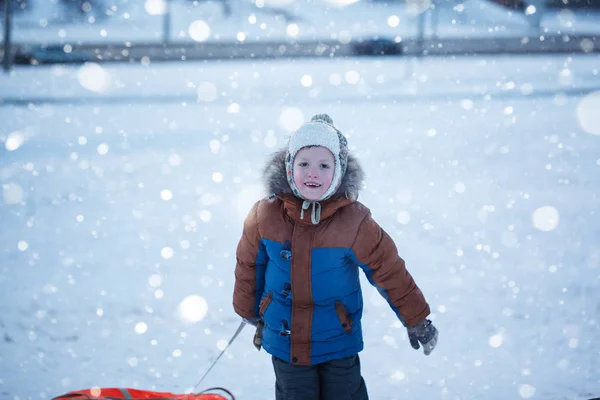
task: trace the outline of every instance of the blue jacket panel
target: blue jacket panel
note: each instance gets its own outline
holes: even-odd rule
[[[311,358],[314,364],[355,354],[364,349],[360,322],[363,305],[359,274],[359,266],[354,262],[351,250],[342,248],[316,248],[312,250],[311,271],[313,307],[311,334],[312,349]],[[264,281],[264,287],[257,306],[262,314],[265,325],[263,336],[263,346],[267,352],[290,363],[291,317],[292,313],[293,295],[291,291],[290,271],[291,263],[288,252],[289,244],[262,239],[258,258],[266,262],[265,268],[257,268],[257,281]]]

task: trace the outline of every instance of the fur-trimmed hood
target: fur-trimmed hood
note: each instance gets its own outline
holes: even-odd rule
[[[286,172],[285,161],[287,150],[282,149],[271,156],[263,170],[263,178],[266,190],[268,195],[284,196],[285,195],[294,195],[288,183]],[[353,201],[357,200],[365,174],[357,158],[349,153],[347,168],[340,185],[333,197],[343,197]]]

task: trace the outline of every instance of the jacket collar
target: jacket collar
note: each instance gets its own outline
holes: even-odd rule
[[[314,201],[303,213],[302,208],[304,201],[290,194],[282,194],[277,196],[284,204],[286,215],[296,223],[303,225],[313,226],[314,225],[311,219],[312,207],[319,207]],[[319,203],[320,205],[320,219],[319,223],[326,220],[335,214],[337,210],[354,202],[355,200],[339,196],[334,197]]]

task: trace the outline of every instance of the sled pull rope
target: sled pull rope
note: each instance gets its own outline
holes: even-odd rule
[[[187,400],[188,396],[194,392],[205,378],[212,369],[230,346],[238,336],[247,323],[243,320],[242,321],[237,329],[225,347],[218,356],[213,362],[208,369],[193,388],[191,392],[186,395],[183,400]],[[232,395],[232,400],[235,400],[232,394],[226,391],[231,397]],[[220,388],[216,388],[220,390],[225,390]],[[200,392],[203,393],[205,392]]]
[[[228,390],[224,388],[220,387],[212,387],[214,388],[210,388],[197,393],[198,394],[209,394],[210,392],[217,391],[221,391],[225,393],[232,398],[231,399],[231,400],[235,400],[235,398],[233,394]]]

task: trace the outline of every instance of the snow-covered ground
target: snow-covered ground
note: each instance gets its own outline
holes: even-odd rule
[[[394,39],[413,38],[418,35],[418,21],[422,13],[426,22],[425,34],[448,38],[494,37],[526,37],[542,35],[589,35],[600,34],[600,12],[596,10],[564,10],[548,9],[543,14],[541,31],[533,28],[522,12],[513,12],[487,0],[471,0],[433,1],[436,9],[431,8],[433,0],[411,0],[404,2],[379,2],[335,0],[261,0],[254,1],[231,1],[231,15],[227,17],[221,1],[171,1],[171,38],[174,43],[197,42],[242,42],[296,40],[338,40],[342,42],[375,37]],[[54,44],[125,42],[157,42],[163,39],[163,15],[167,7],[165,0],[134,0],[126,2],[103,1],[104,8],[110,10],[111,17],[99,18],[104,13],[92,11],[75,23],[64,20],[64,8],[56,4],[56,0],[32,0],[32,12],[15,15],[14,40],[19,43]]]
[[[48,399],[63,392],[88,387],[135,387],[177,392],[191,390],[240,323],[231,306],[235,249],[247,210],[263,193],[259,174],[266,156],[285,144],[288,133],[315,113],[329,112],[361,160],[369,178],[360,199],[371,208],[374,216],[396,241],[400,252],[430,303],[441,335],[438,348],[428,357],[411,349],[405,332],[378,293],[363,280],[365,297],[363,371],[372,399],[585,399],[600,396],[600,224],[600,56],[559,56],[438,59],[356,59],[156,64],[18,68],[9,76],[0,75],[0,244],[0,397],[8,399]],[[226,386],[242,400],[273,399],[273,377],[268,355],[251,347],[252,331],[247,327],[199,388]]]

